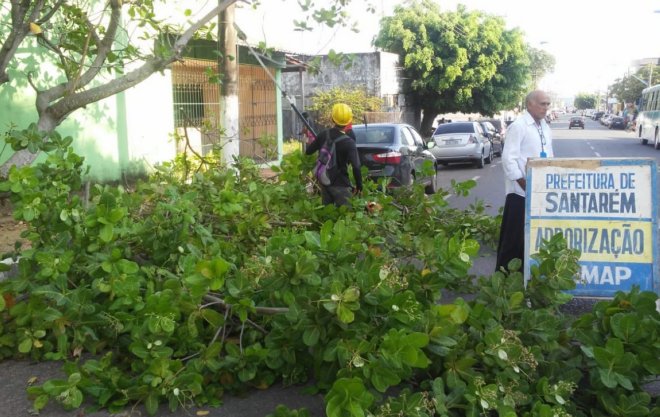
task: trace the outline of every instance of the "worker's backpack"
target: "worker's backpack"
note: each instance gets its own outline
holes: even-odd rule
[[[324,143],[319,150],[317,161],[314,170],[314,174],[320,184],[327,186],[331,185],[338,175],[338,170],[335,153],[336,143],[337,143],[350,138],[346,135],[342,135],[333,140],[328,135]]]

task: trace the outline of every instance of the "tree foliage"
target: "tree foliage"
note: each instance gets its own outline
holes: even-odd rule
[[[616,79],[609,89],[610,96],[616,97],[621,103],[634,103],[641,97],[641,93],[644,88],[660,83],[660,66],[656,65],[657,66],[646,66],[639,69],[632,75],[627,75],[619,79]]]
[[[597,104],[597,98],[594,94],[584,93],[578,93],[574,100],[574,105],[577,109],[581,110],[588,109],[595,109]]]
[[[531,83],[530,90],[537,89],[539,81],[546,75],[554,70],[556,61],[553,55],[549,54],[547,51],[533,47],[528,45],[527,50],[530,62]]]
[[[521,33],[517,30],[506,30],[503,19],[475,11],[470,12],[460,5],[456,11],[442,13],[435,2],[428,0],[410,2],[396,8],[393,16],[384,18],[381,22],[381,28],[374,43],[378,48],[399,54],[406,81],[407,94],[423,114],[421,129],[427,131],[436,115],[447,112],[477,112],[488,115],[516,105],[526,89],[529,72],[529,61]]]
[[[63,360],[66,377],[28,388],[37,411],[53,399],[67,408],[78,408],[85,399],[113,411],[139,403],[152,415],[163,402],[173,409],[198,404],[219,405],[225,393],[312,380],[325,397],[328,417],[391,416],[599,416],[658,416],[660,400],[650,398],[640,386],[660,370],[660,315],[656,310],[657,294],[635,291],[598,304],[593,312],[573,322],[558,309],[571,297],[561,291],[574,288],[578,254],[557,234],[534,257],[530,283],[525,288],[518,260],[510,263],[511,275],[497,272],[470,289],[468,271],[480,241],[493,236],[497,224],[482,209],[458,210],[447,207],[446,190],[428,198],[421,186],[392,195],[382,194],[370,183],[350,209],[324,206],[304,188],[315,159],[296,152],[288,157],[275,180],[263,179],[254,163],[240,160],[235,171],[208,169],[182,182],[178,166],[162,166],[157,176],[130,189],[100,184],[83,193],[82,161],[70,148],[73,139],[51,134],[46,144],[48,157],[45,163],[13,169],[0,191],[11,191],[16,218],[27,222],[31,248],[20,251],[19,276],[0,282],[0,357]],[[448,304],[436,302],[444,290],[474,292],[471,302],[458,298]],[[275,416],[306,416],[306,412],[277,408]],[[474,185],[473,181],[455,186],[461,194]],[[28,133],[12,132],[13,141]]]
[[[308,108],[316,115],[315,120],[318,125],[325,127],[330,127],[334,125],[331,119],[331,110],[333,105],[340,102],[348,104],[352,110],[354,123],[360,123],[365,112],[380,111],[383,103],[382,98],[367,95],[363,90],[358,89],[352,90],[348,90],[341,87],[336,87],[329,90],[316,92],[312,99],[312,103]]]

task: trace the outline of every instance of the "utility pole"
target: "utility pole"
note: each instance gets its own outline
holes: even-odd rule
[[[220,52],[218,65],[221,75],[222,82],[220,88],[221,131],[222,157],[227,166],[233,165],[234,157],[238,157],[240,152],[239,121],[238,76],[239,59],[238,55],[236,30],[234,26],[235,18],[235,7],[232,3],[219,15],[218,40]]]
[[[654,69],[655,66],[653,62],[650,62],[649,65],[649,75],[648,86],[651,86],[652,84],[652,77]]]

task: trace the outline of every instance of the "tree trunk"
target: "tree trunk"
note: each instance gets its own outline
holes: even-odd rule
[[[235,8],[232,4],[220,14],[219,35],[219,46],[222,52],[220,59],[219,66],[222,75],[221,96],[221,111],[222,143],[222,154],[224,162],[229,166],[233,165],[234,157],[238,157],[240,152],[239,131],[239,110],[238,87],[238,53],[236,45],[237,34],[234,26]]]
[[[432,135],[432,131],[433,123],[435,119],[438,114],[436,110],[430,109],[423,109],[423,115],[422,120],[420,126],[420,133],[423,137],[427,138]]]

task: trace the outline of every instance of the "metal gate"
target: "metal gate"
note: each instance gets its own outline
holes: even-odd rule
[[[172,81],[175,128],[178,136],[182,139],[178,144],[177,152],[192,151],[186,148],[186,141],[195,152],[208,153],[214,145],[219,143],[220,137],[219,133],[220,119],[220,85],[209,81],[210,74],[215,74],[217,70],[217,62],[210,60],[186,58],[186,60],[172,63]]]
[[[217,62],[210,60],[187,58],[183,61],[172,64],[172,73],[175,128],[180,138],[187,140],[192,149],[203,154],[208,153],[214,145],[220,145],[221,116],[220,107],[220,84],[209,81],[209,77],[217,73]],[[242,64],[239,68],[239,156],[249,157],[260,163],[277,160],[277,113],[276,88],[272,81],[261,67]],[[186,149],[186,144],[183,139],[178,145],[177,152],[191,151]]]
[[[276,87],[270,78],[261,67],[252,65],[240,65],[239,70],[239,103],[240,155],[252,158],[259,163],[277,160],[277,114]]]

